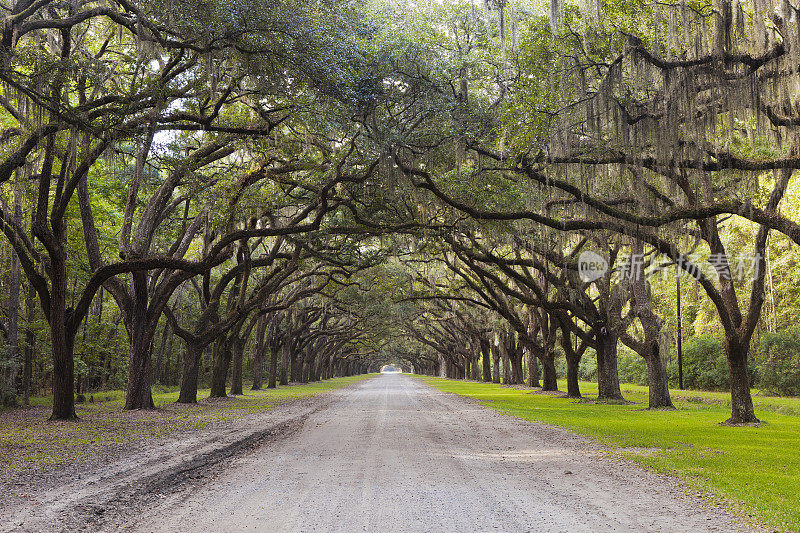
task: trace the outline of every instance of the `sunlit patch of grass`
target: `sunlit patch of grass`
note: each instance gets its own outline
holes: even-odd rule
[[[282,403],[343,387],[369,376],[355,376],[346,378],[335,378],[321,382],[254,391],[245,391],[245,395],[220,399],[208,399],[209,389],[198,391],[199,403],[192,405],[175,404],[179,390],[154,391],[153,398],[158,409],[153,411],[123,411],[125,391],[112,391],[93,393],[94,401],[76,405],[79,421],[48,421],[52,399],[47,397],[32,398],[30,407],[9,409],[0,412],[0,479],[5,479],[9,474],[23,470],[45,468],[74,463],[96,455],[112,453],[133,442],[145,439],[159,439],[175,431],[204,428],[210,425],[269,410]]]
[[[647,411],[647,388],[630,385],[622,386],[626,398],[634,403],[625,405],[582,402],[499,385],[432,378],[421,378],[441,390],[477,399],[484,405],[521,418],[563,426],[614,448],[620,453],[653,470],[678,476],[695,489],[722,497],[734,510],[778,530],[800,531],[800,415],[800,398],[756,397],[757,415],[766,423],[760,427],[729,427],[718,424],[730,416],[730,401],[724,393],[695,391],[672,391],[677,411]],[[597,384],[581,383],[582,391],[586,396],[597,395]]]

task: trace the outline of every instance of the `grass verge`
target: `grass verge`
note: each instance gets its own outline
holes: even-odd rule
[[[204,399],[193,405],[176,404],[178,390],[154,391],[153,398],[158,409],[151,411],[123,411],[125,391],[108,391],[93,394],[94,402],[78,404],[76,408],[80,421],[48,421],[52,399],[47,397],[33,398],[29,408],[17,408],[0,411],[0,481],[22,471],[56,468],[62,465],[79,463],[94,457],[107,455],[134,441],[157,439],[176,431],[202,428],[214,423],[232,420],[246,415],[267,411],[279,404],[343,387],[367,377],[363,375],[256,391],[246,391],[245,395],[218,399]],[[209,389],[198,392],[198,397],[208,397]]]
[[[729,427],[718,424],[729,417],[729,401],[724,393],[689,391],[672,391],[677,411],[647,411],[647,387],[623,385],[623,392],[632,405],[616,405],[581,402],[525,389],[490,384],[424,377],[427,383],[443,391],[474,398],[486,406],[520,418],[562,426],[612,447],[620,454],[656,471],[677,476],[699,491],[722,498],[734,512],[765,524],[778,531],[800,531],[800,415],[800,398],[756,398],[757,414],[765,423],[762,427]],[[581,383],[582,392],[588,399],[597,394],[597,384]],[[559,383],[563,391],[566,383]]]

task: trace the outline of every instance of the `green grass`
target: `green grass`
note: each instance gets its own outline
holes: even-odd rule
[[[719,496],[737,513],[748,516],[777,530],[800,531],[800,398],[756,397],[757,415],[766,423],[760,427],[729,427],[718,424],[729,417],[729,399],[725,393],[692,391],[672,391],[677,411],[647,411],[647,387],[623,385],[623,392],[632,405],[617,405],[582,402],[500,385],[432,378],[420,378],[440,390],[474,398],[487,406],[516,417],[562,426],[615,448],[615,452],[629,457],[638,463],[659,472],[675,475],[685,480],[690,486],[707,494]],[[581,383],[582,392],[587,398],[597,394],[597,384]]]
[[[94,401],[76,405],[79,421],[47,421],[53,401],[51,397],[31,398],[31,407],[0,410],[0,481],[13,473],[32,469],[49,468],[115,453],[135,441],[158,439],[178,430],[199,429],[214,423],[232,420],[246,415],[267,411],[280,403],[311,396],[348,385],[370,376],[355,376],[346,378],[337,378],[320,382],[254,391],[246,391],[244,395],[219,399],[208,399],[209,389],[200,390],[197,397],[206,398],[193,405],[174,404],[179,394],[178,390],[153,390],[153,399],[158,409],[151,411],[123,411],[125,391],[109,391],[93,393]]]

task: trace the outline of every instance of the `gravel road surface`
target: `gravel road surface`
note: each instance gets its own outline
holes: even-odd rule
[[[442,393],[407,375],[387,374],[332,393],[334,400],[310,413],[289,437],[274,439],[237,456],[189,490],[164,491],[159,500],[116,527],[143,532],[317,531],[321,532],[390,531],[422,532],[523,531],[550,532],[665,531],[671,532],[746,531],[745,525],[716,507],[706,505],[676,480],[644,471],[630,463],[608,457],[601,448],[565,430],[505,416],[460,397]]]

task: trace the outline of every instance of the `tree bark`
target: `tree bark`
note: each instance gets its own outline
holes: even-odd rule
[[[580,357],[575,354],[566,354],[567,376],[567,396],[570,398],[581,398],[579,382],[579,369]]]
[[[633,346],[636,350],[645,360],[648,369],[649,409],[664,408],[674,408],[670,395],[666,370],[659,343],[663,322],[653,311],[643,261],[634,258],[643,258],[643,242],[639,239],[632,239],[631,246],[632,261],[631,276],[632,303],[642,326],[644,334],[644,341]]]
[[[492,382],[497,384],[501,383],[500,370],[500,350],[498,346],[492,345],[491,349],[492,353],[493,370],[492,377]]]
[[[649,409],[666,408],[674,408],[669,391],[667,374],[665,365],[656,345],[653,354],[645,359],[648,371],[649,393]]]
[[[189,342],[186,342],[186,348],[184,356],[184,362],[179,395],[178,403],[196,403],[200,360],[204,349],[201,345]]]
[[[500,345],[500,351],[503,362],[503,384],[512,384],[512,377],[511,364],[509,355],[509,351],[506,338],[502,338]]]
[[[739,424],[758,423],[761,421],[755,416],[750,387],[750,379],[748,365],[748,349],[739,344],[738,339],[726,338],[726,354],[728,359],[732,405],[732,411],[731,416],[726,423],[731,424]]]
[[[237,336],[232,342],[233,353],[231,377],[231,395],[243,395],[243,358],[246,339]]]
[[[315,352],[310,349],[305,358],[304,357],[303,383],[308,383],[314,380],[314,368],[316,361]]]
[[[24,405],[29,405],[29,401],[32,390],[33,363],[36,346],[36,333],[33,327],[33,323],[36,317],[35,290],[30,286],[26,298],[26,320],[24,354],[23,377],[23,401]]]
[[[558,391],[558,387],[554,353],[544,354],[541,359],[542,365],[542,391]]]
[[[488,339],[481,338],[479,342],[480,346],[482,362],[482,378],[484,382],[492,382],[491,361],[491,353],[490,344]]]
[[[528,369],[528,386],[532,388],[536,388],[540,387],[540,371],[538,362],[538,358],[537,358],[531,349],[527,349]]]
[[[66,268],[66,255],[62,246],[58,245],[51,253],[51,294],[49,324],[50,322],[53,362],[53,410],[50,420],[61,420],[78,419],[75,410],[74,385],[74,363],[73,356],[75,331],[66,324],[71,318],[72,309],[66,309],[66,295],[68,282]],[[65,241],[56,235],[54,239],[58,244]],[[60,234],[60,228],[54,228],[54,232]]]
[[[270,351],[270,362],[269,369],[268,388],[272,389],[276,388],[277,384],[278,364],[278,350],[276,346],[271,346]]]
[[[148,313],[148,273],[143,271],[131,273],[134,295],[129,327],[130,355],[129,362],[125,409],[129,410],[154,408],[151,389],[151,355],[156,326]]]
[[[269,321],[265,315],[259,319],[257,327],[255,345],[253,355],[253,382],[251,390],[261,390],[263,383],[263,361],[267,345],[265,341],[265,336]]]
[[[298,350],[294,349],[290,351],[290,380],[293,382],[300,382],[301,380],[300,372],[302,363],[303,354],[298,352]]]
[[[165,350],[164,363],[162,369],[159,370],[162,382],[167,385],[171,385],[173,383],[172,368],[171,360],[173,355],[174,340],[175,336],[170,327],[170,333],[167,337],[167,343]],[[175,366],[177,371],[178,365],[178,354],[175,354],[175,359],[176,361]]]
[[[598,378],[598,399],[603,400],[624,400],[620,388],[617,361],[617,350],[618,338],[616,334],[610,333],[596,335],[597,368]]]
[[[215,346],[214,353],[210,397],[215,398],[222,398],[227,397],[226,382],[232,356],[232,347],[233,341],[230,339],[223,338],[218,340]]]
[[[290,345],[289,347],[290,342],[288,338],[281,344],[281,357],[280,380],[280,385],[288,385],[288,372]]]
[[[512,384],[523,384],[524,380],[523,365],[522,367],[523,350],[521,344],[517,339],[516,334],[510,335],[511,343],[509,347],[509,354],[512,370]]]

